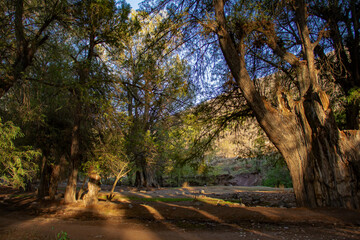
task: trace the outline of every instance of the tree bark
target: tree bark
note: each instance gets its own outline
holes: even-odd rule
[[[291,114],[282,117],[282,119],[274,118],[274,123],[278,124],[287,137],[278,139],[284,143],[274,145],[279,149],[288,165],[292,178],[294,191],[298,206],[317,207],[333,207],[360,208],[360,187],[358,162],[360,158],[359,151],[360,142],[359,132],[347,132],[339,131],[336,125],[335,120],[332,114],[326,94],[321,92],[311,92],[293,108]],[[267,134],[270,139],[278,138],[279,134],[274,131],[267,130]]]
[[[110,194],[108,195],[108,199],[111,200],[114,196],[113,194],[116,186],[119,180],[131,171],[129,170],[128,170],[125,172],[123,171],[124,169],[125,168],[121,169],[117,175],[112,187]]]
[[[49,194],[50,200],[54,200],[56,196],[57,190],[60,174],[60,166],[61,165],[57,164],[53,166],[52,171],[50,178]]]
[[[47,158],[44,154],[42,158],[41,157],[40,170],[40,182],[38,190],[38,198],[41,199],[48,195],[49,191],[48,171],[47,162]]]
[[[94,205],[98,203],[98,194],[100,190],[100,181],[101,177],[95,172],[90,170],[89,177],[88,187],[88,191],[85,195],[83,201],[84,199],[84,202],[85,206]]]
[[[83,199],[84,192],[88,191],[87,190],[86,182],[87,182],[88,177],[85,177],[84,179],[81,187],[77,193],[77,199]]]
[[[221,49],[231,72],[249,105],[253,110],[258,122],[269,138],[281,153],[287,163],[291,176],[298,206],[317,207],[333,207],[360,208],[360,173],[359,169],[360,153],[360,131],[339,131],[334,118],[327,95],[317,86],[317,74],[313,51],[316,45],[311,43],[306,23],[306,6],[304,1],[296,1],[295,13],[299,32],[303,43],[303,50],[306,60],[300,60],[290,53],[285,52],[277,46],[273,38],[268,40],[268,44],[276,54],[285,60],[296,69],[300,90],[300,100],[295,102],[289,101],[285,102],[282,97],[278,97],[278,105],[276,109],[258,93],[246,69],[245,56],[245,45],[243,39],[236,45],[227,30],[224,8],[224,0],[214,0],[215,14],[218,24],[217,32]],[[287,94],[279,92],[283,97]]]
[[[139,188],[144,187],[144,188],[159,187],[159,185],[156,179],[154,170],[152,168],[149,164],[143,162],[140,167],[141,170],[138,170],[136,173],[135,186]]]
[[[143,179],[143,175],[141,171],[137,170],[135,174],[135,179],[134,186],[138,188],[142,187],[143,185],[144,180]]]
[[[56,197],[58,186],[61,176],[64,171],[64,170],[66,163],[66,159],[65,155],[62,155],[60,159],[60,160],[59,164],[54,165],[52,169],[52,172],[50,177],[50,181],[49,192],[50,200],[54,200]]]
[[[122,177],[116,177],[116,178],[113,184],[112,188],[110,192],[110,196],[112,196],[114,192],[116,186],[118,182],[121,178]]]
[[[76,165],[76,163],[72,162],[72,166],[68,179],[67,185],[65,191],[64,199],[65,203],[72,203],[76,202],[76,190],[77,182],[78,168]]]
[[[78,170],[80,159],[79,141],[80,141],[80,116],[81,112],[80,108],[80,104],[78,103],[76,108],[77,112],[75,114],[75,122],[72,131],[72,139],[71,143],[70,160],[72,165],[71,168],[65,193],[64,197],[65,203],[71,203],[76,202],[76,190],[77,182]]]

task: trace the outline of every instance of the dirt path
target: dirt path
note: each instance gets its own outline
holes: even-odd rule
[[[118,199],[115,203],[102,201],[97,206],[85,207],[81,202],[71,205],[64,205],[59,202],[37,202],[33,195],[0,195],[0,239],[56,239],[56,235],[62,231],[67,233],[72,240],[91,239],[139,239],[143,240],[174,239],[216,239],[220,240],[231,239],[360,239],[360,212],[341,209],[320,209],[314,210],[302,208],[246,207],[233,203],[218,204],[206,201],[200,201],[201,196],[194,201],[149,201],[145,199],[154,199],[156,194],[151,191],[122,191],[122,195],[138,197],[129,199],[125,198]],[[167,192],[160,193],[164,196],[177,195],[178,189],[162,189]],[[216,194],[207,189],[195,189],[194,192],[204,190],[201,195]]]
[[[307,223],[268,223],[252,221],[247,222],[227,223],[219,223],[212,221],[206,221],[184,220],[179,219],[173,220],[160,219],[156,220],[144,219],[128,219],[110,218],[98,220],[80,220],[75,218],[63,219],[55,217],[41,217],[19,216],[18,213],[10,213],[1,212],[0,223],[0,239],[8,240],[23,239],[55,239],[56,234],[62,231],[66,232],[71,239],[85,240],[92,239],[119,239],[123,240],[132,239],[146,240],[193,239],[221,240],[230,239],[360,239],[360,227],[341,225],[326,225],[319,223],[315,223],[311,224]]]

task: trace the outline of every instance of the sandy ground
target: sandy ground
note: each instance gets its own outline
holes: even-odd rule
[[[282,194],[288,194],[288,190],[263,189],[259,188],[203,187],[202,188],[158,189],[136,191],[132,189],[119,189],[117,200],[112,202],[100,201],[98,205],[85,207],[81,201],[75,204],[65,205],[58,201],[37,201],[33,194],[19,194],[3,191],[0,195],[0,239],[57,239],[56,235],[61,232],[66,232],[70,239],[139,239],[143,240],[172,239],[217,239],[221,240],[230,239],[360,239],[360,211],[356,211],[341,209],[316,209],[254,206],[250,207],[244,206],[237,203],[208,201],[212,196],[223,197],[246,192],[250,196],[252,192],[258,200],[258,193],[265,198],[267,194],[280,199]],[[182,196],[188,199],[183,201],[149,201],[148,199],[172,197],[178,199]],[[195,199],[188,201],[191,196]]]

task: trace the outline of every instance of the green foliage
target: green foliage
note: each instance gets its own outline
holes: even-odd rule
[[[160,173],[167,168],[168,163],[173,165],[183,154],[182,149],[186,149],[181,139],[184,135],[179,138],[177,127],[179,122],[177,113],[189,105],[192,96],[191,85],[188,80],[190,75],[188,63],[181,58],[177,51],[178,44],[170,33],[171,26],[164,25],[162,14],[150,16],[144,12],[137,12],[133,11],[130,18],[138,28],[134,27],[128,36],[120,41],[122,46],[122,51],[115,51],[111,56],[116,64],[115,70],[118,75],[118,84],[114,84],[117,91],[113,94],[124,103],[117,108],[126,113],[128,117],[122,129],[124,135],[125,158],[134,164],[133,170],[148,174]]]
[[[70,238],[67,233],[68,232],[62,231],[60,232],[56,235],[56,240],[70,240]]]
[[[2,123],[0,117],[0,179],[7,185],[11,186],[15,188],[21,188],[25,189],[26,182],[30,180],[35,176],[37,168],[36,164],[34,163],[34,159],[40,155],[40,152],[32,149],[29,147],[17,147],[14,142],[15,138],[24,137],[19,127],[17,127],[11,122]]]
[[[334,102],[333,104],[338,106],[334,108],[334,113],[335,119],[337,124],[340,129],[346,129],[347,125],[347,116],[346,107],[354,105],[355,106],[359,106],[360,102],[360,88],[356,87],[353,87],[349,92],[347,96],[342,95],[340,96],[335,95],[335,97],[332,97]]]
[[[266,177],[264,179],[262,183],[265,186],[274,187],[278,187],[283,186],[287,188],[291,188],[292,186],[292,182],[291,177],[287,168],[287,167],[276,166],[275,168],[271,169],[266,173]]]
[[[96,169],[97,172],[111,177],[115,177],[119,176],[123,177],[132,167],[131,163],[130,163],[125,151],[125,140],[122,132],[115,128],[111,129],[105,129],[99,130],[98,134],[98,139],[94,144],[92,154],[88,162],[84,164],[84,170],[86,171],[90,166]]]
[[[354,87],[356,88],[352,88],[349,92],[349,96],[347,97],[348,103],[355,103],[360,104],[360,87]]]
[[[337,124],[340,129],[344,129],[346,125],[346,113],[345,109],[341,109],[337,111],[334,111],[335,120]]]
[[[274,187],[278,187],[283,186],[287,188],[293,187],[292,186],[292,181],[289,170],[288,169],[284,160],[281,156],[280,154],[277,154],[272,157],[268,159],[264,165],[263,171],[265,176],[262,183],[265,186]]]

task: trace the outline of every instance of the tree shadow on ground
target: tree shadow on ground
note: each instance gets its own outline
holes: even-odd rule
[[[236,239],[240,238],[253,239],[285,239],[294,238],[323,239],[327,238],[338,239],[360,239],[360,216],[359,211],[355,211],[340,209],[313,209],[297,208],[289,209],[281,208],[247,207],[229,203],[213,204],[200,197],[189,201],[165,201],[166,197],[162,199],[153,198],[145,193],[141,193],[142,198],[131,199],[127,198],[117,198],[113,202],[101,201],[96,205],[85,207],[81,201],[75,204],[66,205],[49,201],[45,201],[39,204],[39,212],[36,214],[29,208],[18,211],[18,216],[15,211],[2,211],[0,225],[0,239],[38,239],[55,239],[55,234],[62,231],[67,233],[71,239],[118,239],[122,240],[129,239],[208,239]],[[33,238],[15,234],[15,238],[10,238],[3,232],[11,229],[16,232],[20,227],[22,232],[28,231],[36,233]],[[20,218],[19,214],[28,214]]]
[[[133,217],[140,211],[146,210],[147,217],[140,217],[136,219],[145,224],[149,220],[155,221],[163,225],[168,231],[172,231],[177,233],[185,239],[193,232],[208,230],[231,232],[235,232],[239,234],[248,234],[250,238],[262,238],[273,239],[278,229],[284,226],[286,231],[291,226],[295,228],[303,227],[312,228],[326,228],[325,233],[316,229],[316,234],[328,234],[327,229],[334,229],[334,225],[347,226],[354,225],[354,219],[358,227],[360,224],[360,218],[357,211],[346,210],[340,210],[341,214],[339,214],[339,210],[321,209],[314,210],[302,208],[288,209],[259,207],[253,208],[223,205],[219,206],[198,201],[190,202],[165,202],[131,201],[130,203],[133,207],[126,210],[126,215]],[[343,237],[344,232],[339,233],[335,232],[335,236]],[[357,229],[357,237],[360,237],[359,227]],[[269,229],[262,229],[263,226]],[[148,217],[149,212],[152,216]],[[344,217],[344,211],[347,212]],[[351,239],[351,235],[347,236]]]

